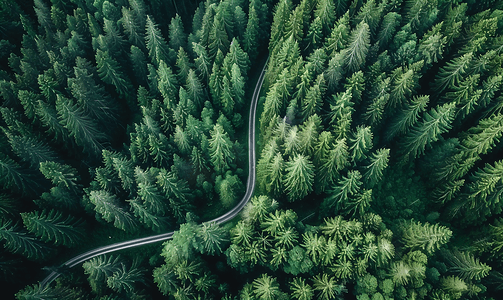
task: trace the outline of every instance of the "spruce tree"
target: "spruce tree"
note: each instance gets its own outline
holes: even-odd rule
[[[169,61],[168,46],[161,32],[157,27],[157,25],[152,19],[150,15],[147,15],[146,24],[146,29],[145,40],[147,49],[152,63],[156,65],[159,65],[161,61]]]
[[[447,132],[451,127],[451,123],[453,119],[455,107],[455,103],[447,103],[447,104],[433,108],[430,112],[426,112],[421,122],[412,127],[412,128],[402,140],[403,154],[414,158],[424,153],[425,148],[433,142],[438,140],[441,134]]]
[[[85,236],[84,226],[85,224],[83,220],[70,216],[64,216],[63,213],[53,210],[40,212],[36,211],[25,213],[20,213],[24,224],[28,231],[39,237],[42,241],[47,242],[51,241],[56,245],[63,245],[69,247],[74,247],[80,244]]]
[[[301,199],[308,195],[313,189],[312,187],[314,179],[314,167],[310,160],[306,156],[300,155],[295,155],[290,161],[286,162],[285,172],[285,176],[283,180],[287,193],[289,201],[293,202]]]
[[[344,60],[345,62],[345,66],[352,72],[358,71],[362,67],[365,62],[366,58],[370,45],[370,30],[368,24],[362,21],[357,26],[351,33],[349,37],[348,46],[345,50],[345,56]]]

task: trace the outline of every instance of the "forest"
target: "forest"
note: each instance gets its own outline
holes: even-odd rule
[[[0,0],[0,280],[5,299],[165,299],[286,300],[499,299],[503,289],[503,98],[503,1],[493,0],[87,0]],[[230,211],[244,196],[248,178],[248,119],[252,95],[264,65],[266,70],[257,109],[255,194],[236,218],[222,224],[207,222]],[[173,231],[171,240],[98,255],[72,268],[60,267],[65,261],[93,248]],[[48,286],[40,283],[51,270],[62,274]]]

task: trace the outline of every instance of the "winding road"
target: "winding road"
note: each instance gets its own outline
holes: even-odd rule
[[[245,194],[238,204],[228,212],[208,222],[214,222],[218,224],[224,223],[234,218],[241,211],[251,198],[255,186],[256,176],[255,170],[256,166],[255,137],[256,129],[255,131],[256,110],[261,87],[263,83],[265,70],[267,65],[268,58],[263,67],[260,75],[255,87],[253,95],[250,104],[248,132],[249,171]],[[80,264],[85,261],[97,256],[112,252],[167,240],[172,238],[174,231],[170,232],[132,240],[117,243],[97,248],[76,256],[62,264],[58,269],[68,269]],[[61,275],[56,271],[52,271],[44,280],[39,283],[42,289],[46,287]]]

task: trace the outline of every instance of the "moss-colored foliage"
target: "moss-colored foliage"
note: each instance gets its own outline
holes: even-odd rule
[[[4,293],[19,299],[49,298],[148,299],[161,294],[174,299],[418,299],[498,298],[501,286],[503,173],[500,159],[503,103],[501,92],[503,5],[497,1],[375,0],[254,0],[156,1],[134,0],[3,1],[0,7],[2,38],[0,42],[0,200],[1,274],[11,282]],[[106,246],[108,240],[125,241],[137,236],[160,234],[174,230],[173,239],[160,248],[145,246],[124,252],[124,256],[100,256],[83,263],[90,288],[71,270],[57,269],[61,276],[49,286],[32,285],[35,279],[22,272],[49,259],[54,266],[83,249]],[[233,209],[244,193],[248,171],[257,171],[255,193],[238,218],[224,225],[205,222]],[[267,55],[268,61],[258,103],[257,145],[247,145],[248,106]],[[257,164],[249,170],[247,151],[255,146]]]

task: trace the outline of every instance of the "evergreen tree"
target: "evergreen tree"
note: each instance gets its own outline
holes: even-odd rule
[[[252,283],[253,287],[253,292],[257,298],[263,300],[270,300],[277,299],[277,297],[281,295],[280,291],[279,286],[275,277],[272,277],[266,274],[262,274],[260,278],[256,278]]]
[[[132,43],[131,47],[135,46],[144,49],[145,45],[144,30],[144,24],[142,24],[142,20],[136,15],[134,10],[127,8],[123,6],[121,10],[122,14],[121,23],[124,29],[124,31],[128,37],[129,41]],[[92,17],[88,14],[90,22]]]
[[[25,232],[19,230],[18,226],[10,221],[0,220],[0,238],[4,241],[3,246],[6,250],[13,253],[20,254],[26,257],[31,260],[36,260],[38,261],[43,260],[50,254],[52,249],[45,244],[41,242],[35,238],[29,235]]]
[[[257,12],[255,8],[250,1],[248,16],[248,19],[245,32],[243,38],[243,48],[249,55],[251,60],[254,60],[258,53],[258,43],[260,31],[260,26],[258,17]]]
[[[402,144],[403,149],[402,153],[413,158],[415,158],[421,154],[423,154],[426,146],[437,140],[441,134],[447,132],[451,127],[451,123],[454,115],[455,103],[448,103],[442,106],[438,106],[425,114],[422,121],[413,127],[404,138]]]
[[[350,32],[349,17],[349,13],[345,13],[344,15],[339,18],[331,32],[330,36],[326,40],[324,45],[326,52],[329,57],[333,57],[339,52],[346,47],[348,40]]]
[[[420,249],[425,251],[430,254],[434,253],[437,250],[444,244],[448,242],[452,235],[452,231],[447,227],[436,224],[433,225],[429,223],[422,224],[422,223],[416,221],[412,221],[404,225],[405,226],[402,237],[402,241],[406,248],[415,249]]]
[[[157,27],[157,24],[155,24],[150,15],[147,15],[146,24],[146,29],[145,40],[147,49],[152,63],[156,65],[159,65],[161,61],[169,61],[168,46],[161,32]]]
[[[101,255],[93,258],[83,263],[84,273],[88,275],[88,280],[93,291],[99,294],[102,294],[107,280],[106,279],[113,275],[113,273],[120,270],[121,262],[120,263],[121,257],[112,255],[108,256]]]
[[[45,242],[51,241],[56,245],[63,245],[69,247],[76,247],[83,239],[85,234],[84,231],[84,223],[82,219],[76,219],[75,217],[69,216],[64,217],[63,213],[53,210],[40,212],[36,211],[28,213],[20,213],[24,224],[28,231],[35,235]]]
[[[401,18],[401,15],[395,12],[389,12],[384,16],[376,39],[379,44],[380,48],[387,45],[392,39],[397,30],[398,25],[399,26]]]
[[[503,133],[503,115],[499,114],[495,114],[488,118],[480,120],[478,125],[470,128],[467,132],[461,135],[461,143],[463,151],[463,156],[468,157],[475,157],[486,154],[491,150],[501,137]]]
[[[129,54],[130,61],[132,65],[132,70],[133,70],[138,84],[143,84],[143,85],[147,83],[148,74],[147,63],[145,55],[143,51],[139,48],[134,45],[131,45],[130,56]]]
[[[96,54],[97,70],[99,75],[102,80],[106,83],[113,85],[118,93],[123,96],[128,96],[132,88],[131,84],[120,68],[120,64],[109,55],[108,51],[102,51],[98,48]]]
[[[312,186],[314,179],[314,167],[311,162],[306,156],[301,155],[297,155],[290,160],[291,161],[286,162],[284,182],[285,186],[288,195],[289,201],[294,201],[299,200],[303,198],[312,191]]]
[[[216,124],[211,132],[211,138],[209,139],[210,153],[211,161],[213,165],[216,172],[222,174],[229,169],[233,162],[235,158],[235,156],[232,148],[232,144],[227,133],[220,124]]]
[[[325,273],[320,273],[313,278],[313,284],[314,290],[318,292],[318,299],[328,300],[332,299],[336,296],[341,294],[343,292],[344,288],[342,284],[337,284],[334,277],[330,277]]]
[[[325,32],[328,32],[332,27],[336,17],[336,14],[334,2],[331,0],[322,0],[317,2],[316,7],[314,13],[314,17],[316,18],[320,18],[323,28]]]
[[[144,271],[137,266],[137,262],[133,264],[129,267],[123,263],[121,263],[120,267],[109,277],[106,279],[107,286],[116,291],[120,293],[124,291],[129,295],[135,295],[135,286],[140,282],[145,282],[144,277],[145,276]]]
[[[199,228],[197,233],[197,237],[202,245],[202,247],[199,251],[203,254],[213,255],[222,253],[223,249],[225,249],[229,240],[228,231],[221,227],[215,223],[203,223]]]
[[[364,180],[365,180],[371,188],[373,186],[377,183],[382,179],[383,171],[388,165],[390,149],[383,148],[376,151],[372,156],[370,160],[370,165],[366,166],[367,170],[363,175]]]
[[[399,68],[393,72],[393,81],[390,93],[390,99],[388,105],[393,108],[397,107],[401,107],[407,98],[408,98],[413,94],[415,89],[417,88],[419,76],[415,73],[414,69],[402,70],[402,68]]]
[[[458,273],[462,279],[475,280],[480,280],[488,275],[492,268],[488,265],[479,261],[479,259],[473,256],[473,254],[466,252],[454,251],[456,252],[448,252],[448,261],[450,265],[449,270],[453,272]]]
[[[171,68],[167,65],[165,61],[159,61],[159,67],[157,70],[157,75],[158,81],[157,85],[158,89],[161,93],[164,99],[164,103],[168,109],[174,109],[176,102],[176,96],[178,93],[178,81],[173,73]]]
[[[23,136],[9,135],[8,137],[13,151],[25,162],[29,163],[31,167],[38,168],[40,163],[43,162],[56,160],[57,154],[51,149],[49,145],[33,137],[27,136]]]
[[[391,120],[391,123],[387,130],[386,135],[386,140],[391,140],[395,135],[406,133],[411,127],[415,125],[419,117],[419,113],[424,111],[429,101],[429,96],[425,95],[426,96],[415,96],[407,107],[399,112],[396,117]]]
[[[124,208],[120,205],[119,201],[115,195],[103,190],[99,191],[91,191],[89,195],[89,200],[95,207],[96,213],[107,222],[113,222],[114,226],[122,230],[129,232],[136,230],[137,223],[133,216]]]
[[[293,299],[302,300],[310,300],[313,298],[314,294],[313,290],[311,286],[305,282],[305,279],[298,277],[294,277],[290,284],[291,295],[295,298]]]
[[[71,191],[74,193],[78,193],[78,189],[81,185],[77,182],[80,180],[77,169],[65,164],[61,164],[57,162],[50,161],[40,162],[40,172],[48,179],[52,182],[54,186],[58,187],[62,187]]]
[[[327,158],[322,161],[321,169],[317,173],[317,192],[325,191],[331,186],[340,171],[346,167],[349,163],[349,153],[347,145],[345,139],[339,139],[335,141],[333,148],[331,148]]]
[[[370,45],[370,30],[368,24],[362,21],[357,26],[351,33],[349,37],[348,46],[345,50],[345,56],[344,60],[345,62],[345,66],[352,72],[356,72],[362,67],[365,62],[366,58]]]
[[[289,38],[285,36],[286,28],[290,14],[292,10],[292,4],[291,0],[287,0],[285,1],[281,1],[277,3],[274,9],[273,18],[273,23],[272,21],[270,32],[271,32],[270,37],[269,49],[272,55],[276,47],[277,46],[281,46],[280,40],[284,37]]]
[[[368,153],[372,147],[372,141],[373,135],[370,127],[359,126],[351,139],[350,137],[351,147],[348,149],[351,153],[351,159],[353,162],[353,164],[366,158]]]
[[[171,19],[171,22],[169,28],[169,45],[171,49],[174,49],[185,48],[187,41],[187,36],[184,31],[183,23],[181,18],[180,15],[176,14],[176,16]]]
[[[361,179],[362,177],[360,172],[356,170],[350,170],[347,175],[342,177],[333,187],[329,192],[329,196],[323,201],[322,206],[327,209],[330,209],[334,207],[336,212],[343,208],[352,196],[355,196],[359,191],[360,187],[362,184]]]
[[[446,89],[450,89],[456,85],[458,85],[463,75],[465,75],[469,69],[471,63],[473,59],[473,53],[470,52],[460,57],[456,57],[446,64],[446,66],[441,68],[438,74],[436,75],[434,83],[435,88],[438,92],[442,92]]]
[[[210,79],[211,69],[211,62],[206,48],[198,43],[194,43],[192,44],[194,53],[198,56],[194,59],[194,63],[197,70],[202,81],[208,83],[209,77]]]

